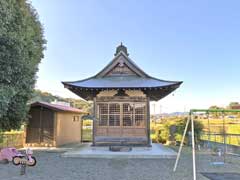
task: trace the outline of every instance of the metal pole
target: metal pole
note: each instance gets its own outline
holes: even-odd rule
[[[210,144],[210,126],[209,113],[207,113],[208,125],[208,147],[206,148],[209,148]]]
[[[194,129],[194,121],[193,114],[190,114],[191,118],[191,125],[192,139],[192,154],[193,168],[193,180],[196,180],[196,167],[195,152],[195,144]]]
[[[175,172],[180,158],[180,156],[182,149],[184,141],[188,127],[190,120],[190,114],[189,116],[186,123],[183,135],[179,149],[175,163],[173,171]]]
[[[25,175],[26,173],[26,162],[22,162],[21,164],[20,175]]]
[[[223,128],[223,133],[224,147],[224,164],[225,162],[226,148],[226,134],[225,123],[225,119],[224,112],[222,112]]]

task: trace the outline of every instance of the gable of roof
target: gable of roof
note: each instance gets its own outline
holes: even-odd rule
[[[106,66],[97,74],[93,77],[99,78],[102,78],[106,76],[111,71],[119,64],[123,64],[128,67],[131,71],[135,73],[135,75],[145,78],[150,76],[147,74],[139,67],[122,51],[120,51],[107,66]]]
[[[61,105],[48,103],[46,102],[40,102],[38,101],[33,103],[32,102],[31,107],[35,107],[39,106],[44,107],[50,109],[54,111],[61,112],[61,111],[64,112],[68,112],[79,113],[84,114],[82,113],[86,114],[87,113],[82,110],[68,106]]]

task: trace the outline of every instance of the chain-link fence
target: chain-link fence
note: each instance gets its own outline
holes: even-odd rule
[[[212,148],[217,147],[226,147],[226,153],[239,154],[240,154],[240,134],[231,134],[225,133],[227,134],[216,133],[212,133],[202,132],[200,138],[200,139],[205,147],[207,146]]]

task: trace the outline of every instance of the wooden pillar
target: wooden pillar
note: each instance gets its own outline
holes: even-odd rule
[[[23,128],[24,126],[24,131],[22,135],[23,139],[22,137],[22,143],[23,147],[25,147],[27,142],[26,143],[27,133],[27,126],[25,123],[24,125]]]
[[[80,143],[83,143],[83,125],[82,114],[80,117]]]
[[[54,112],[54,116],[53,123],[54,123],[53,128],[53,140],[52,144],[55,148],[57,145],[57,135],[58,127],[57,116],[57,112]]]
[[[39,144],[41,144],[42,140],[42,133],[43,135],[42,130],[43,130],[42,125],[42,113],[43,107],[40,107],[40,117],[39,122],[40,120],[39,125]]]
[[[96,97],[94,97],[93,108],[93,114],[94,118],[93,122],[93,126],[92,141],[92,146],[95,146],[95,141],[96,127],[96,123],[97,123],[99,122],[95,120],[97,120],[97,109],[96,105],[97,107],[96,101]]]
[[[151,98],[147,97],[147,124],[146,126],[147,130],[147,140],[148,140],[147,144],[150,148],[151,147],[151,143],[150,132],[150,99]]]

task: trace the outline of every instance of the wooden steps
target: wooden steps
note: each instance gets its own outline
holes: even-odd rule
[[[102,136],[99,136],[95,137],[95,145],[98,146],[109,146],[113,145],[130,146],[146,146],[148,142],[146,137],[114,137]]]
[[[132,151],[132,147],[128,146],[124,146],[114,145],[113,146],[109,146],[109,150],[113,152],[128,152]]]

